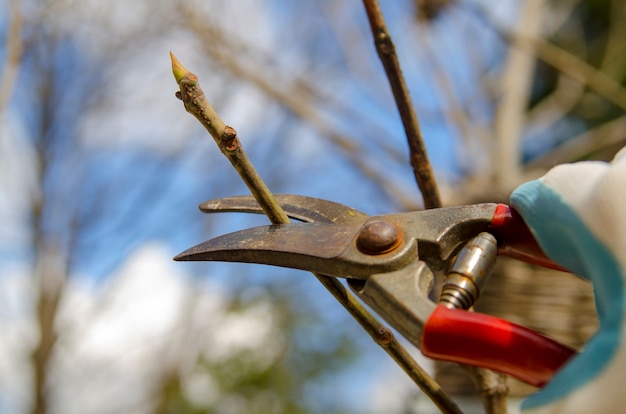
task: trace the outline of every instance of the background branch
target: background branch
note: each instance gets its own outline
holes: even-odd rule
[[[10,11],[9,26],[5,42],[4,49],[5,58],[0,69],[0,121],[6,106],[12,94],[20,63],[23,50],[22,32],[23,20],[20,4],[20,0],[9,0],[9,7]]]

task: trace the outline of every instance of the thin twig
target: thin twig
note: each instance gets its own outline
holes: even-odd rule
[[[171,54],[174,75],[180,87],[177,97],[183,101],[186,110],[197,118],[214,139],[220,150],[229,160],[273,224],[288,222],[288,217],[282,210],[263,181],[253,168],[252,164],[241,146],[234,129],[224,123],[211,106],[199,85],[197,76],[183,67],[173,54]]]
[[[403,123],[409,146],[410,154],[410,160],[416,180],[423,196],[425,208],[432,208],[441,207],[442,203],[432,167],[430,163],[419,124],[400,66],[393,42],[389,33],[377,0],[363,0],[364,5],[370,24],[377,52],[385,70]]]
[[[463,413],[460,409],[447,395],[436,381],[416,362],[388,328],[382,324],[355,299],[337,279],[330,277],[314,274],[318,279],[372,338],[405,372],[435,405],[444,413]]]
[[[209,103],[199,85],[197,76],[185,69],[175,57],[171,54],[174,75],[181,91],[176,94],[183,101],[186,110],[197,118],[212,136],[223,154],[226,155],[247,185],[267,216],[273,224],[289,224],[289,219],[266,186],[245,154],[233,128],[228,126],[222,121]],[[461,413],[457,405],[451,401],[436,382],[424,371],[395,338],[391,331],[382,324],[351,294],[347,291],[344,285],[335,278],[322,275],[314,274],[318,279],[370,335],[402,368],[420,388],[444,413]]]

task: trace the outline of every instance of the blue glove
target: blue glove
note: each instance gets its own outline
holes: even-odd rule
[[[626,377],[626,320],[625,316],[626,280],[626,147],[610,163],[598,162],[584,162],[557,166],[540,179],[523,184],[512,193],[511,204],[522,216],[546,254],[554,261],[576,274],[590,280],[593,285],[600,328],[580,354],[569,362],[542,390],[526,399],[521,406],[524,413],[614,413],[626,411],[626,390],[623,382]]]

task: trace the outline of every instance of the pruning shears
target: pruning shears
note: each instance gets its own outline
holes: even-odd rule
[[[276,199],[289,217],[303,222],[252,228],[214,238],[191,248],[175,257],[178,261],[218,261],[256,263],[305,270],[329,276],[346,278],[348,285],[355,294],[421,351],[426,357],[488,368],[508,374],[537,387],[545,385],[564,364],[576,354],[574,350],[532,330],[492,316],[466,311],[474,304],[489,276],[497,255],[504,255],[550,268],[561,269],[543,254],[531,233],[515,210],[504,204],[479,204],[374,216],[370,216],[349,207],[326,200],[294,195],[277,195]],[[231,211],[261,213],[261,208],[251,196],[240,196],[208,201],[200,205],[201,211],[208,213]],[[435,275],[445,274],[438,302],[432,300]]]

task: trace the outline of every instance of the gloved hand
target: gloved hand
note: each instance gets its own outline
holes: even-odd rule
[[[590,280],[593,285],[600,328],[580,354],[569,362],[541,391],[527,398],[522,405],[523,413],[613,413],[626,412],[626,391],[624,384],[626,373],[626,150],[624,147],[611,163],[599,162],[583,162],[557,166],[540,179],[523,184],[512,193],[511,204],[522,216],[546,254],[554,261],[574,273]]]

